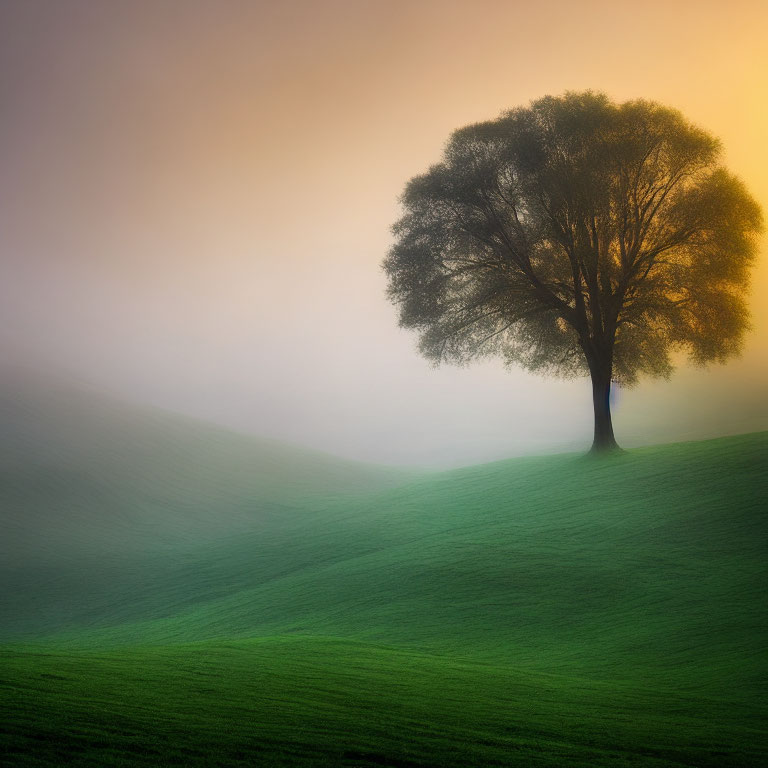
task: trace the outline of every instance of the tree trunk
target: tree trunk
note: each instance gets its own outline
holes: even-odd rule
[[[592,369],[592,380],[594,415],[594,438],[591,453],[601,453],[620,450],[614,436],[610,409],[611,367],[596,370]]]

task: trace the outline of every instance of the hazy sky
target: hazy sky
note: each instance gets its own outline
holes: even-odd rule
[[[451,131],[541,96],[571,89],[601,89],[617,100],[644,97],[672,105],[724,141],[726,163],[768,209],[768,4],[764,0],[631,2],[315,1],[309,2],[0,0],[0,259],[0,339],[5,360],[19,355],[121,395],[354,458],[390,463],[459,464],[590,443],[592,414],[588,381],[552,381],[488,363],[465,369],[432,368],[416,354],[414,336],[397,328],[396,310],[386,302],[381,268],[404,183],[437,160]],[[742,359],[722,368],[680,370],[671,382],[650,382],[617,394],[616,437],[625,444],[768,428],[768,267],[763,246],[752,293],[753,328]]]

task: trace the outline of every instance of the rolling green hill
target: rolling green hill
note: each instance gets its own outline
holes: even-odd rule
[[[2,569],[0,696],[4,727],[0,748],[18,765],[107,765],[588,766],[754,766],[768,760],[766,708],[768,433],[642,449],[602,460],[576,455],[518,459],[431,475],[372,468],[235,435],[165,414],[115,420],[113,406],[103,403],[97,426],[77,432],[48,419],[35,434],[16,410],[16,433],[27,436],[3,466],[4,559]],[[78,450],[61,451],[62,435]],[[94,421],[92,409],[74,421]],[[116,455],[97,455],[117,443]]]
[[[284,523],[319,499],[332,500],[403,483],[414,471],[355,463],[271,440],[243,435],[164,411],[140,408],[38,377],[5,374],[0,391],[0,582],[6,587],[0,595],[0,638],[29,623],[35,633],[50,624],[57,627],[93,597],[98,616],[107,610],[99,594],[110,603],[126,603],[132,612],[134,600],[143,590],[171,584],[192,554],[243,534],[251,535],[276,517]]]

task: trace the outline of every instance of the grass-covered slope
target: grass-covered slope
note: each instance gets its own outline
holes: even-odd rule
[[[413,471],[352,462],[272,440],[243,435],[160,410],[142,408],[71,388],[54,380],[5,372],[0,382],[0,638],[25,630],[35,633],[76,622],[107,619],[114,610],[118,616],[144,616],[157,600],[166,613],[208,594],[194,580],[185,586],[186,570],[220,542],[251,534],[278,521],[286,535],[298,512],[317,504],[396,485],[414,476]],[[228,592],[230,587],[217,579],[219,586]]]
[[[261,469],[251,453],[253,479],[228,480],[217,495],[213,468],[198,504],[177,490],[155,508],[135,512],[136,486],[110,477],[145,461],[136,454],[101,467],[104,488],[120,488],[124,512],[92,492],[92,464],[83,460],[83,476],[69,475],[79,505],[53,507],[54,493],[45,497],[46,464],[37,463],[39,507],[57,518],[62,546],[49,542],[24,560],[7,560],[2,573],[0,706],[7,733],[0,744],[18,765],[56,765],[72,758],[80,765],[548,765],[753,766],[768,759],[764,704],[766,690],[768,433],[643,449],[601,460],[575,455],[508,461],[428,476],[357,474],[349,495],[339,485],[301,494],[290,486],[311,487],[295,468],[258,485]],[[68,533],[97,515],[94,499],[104,515],[98,537]],[[2,514],[19,517],[27,501],[22,494]],[[177,455],[172,462],[183,475],[185,462]]]
[[[317,503],[316,508],[286,508],[258,518],[250,529],[184,544],[167,543],[162,555],[144,556],[138,573],[135,558],[99,558],[45,571],[44,584],[33,566],[15,575],[16,616],[42,615],[48,605],[55,609],[43,632],[72,645],[181,642],[292,633],[340,636],[508,663],[542,671],[556,669],[604,677],[637,675],[669,678],[685,673],[688,664],[700,664],[699,676],[729,684],[751,681],[766,626],[766,499],[768,495],[768,435],[759,434],[641,450],[602,461],[576,456],[513,460],[434,476],[365,497]]]
[[[348,640],[292,637],[94,651],[55,651],[48,649],[4,649],[0,682],[0,761],[13,766],[234,766],[421,767],[610,768],[756,768],[766,763],[765,714],[757,704],[678,689],[677,685],[650,685],[622,680],[606,682],[430,654]]]

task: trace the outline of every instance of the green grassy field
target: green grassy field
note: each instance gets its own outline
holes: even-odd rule
[[[66,428],[50,413],[15,414],[3,458],[0,631],[0,758],[10,765],[625,766],[757,766],[768,763],[766,708],[768,433],[641,449],[602,460],[575,455],[517,459],[442,473],[417,473],[357,465],[160,414],[116,410],[104,402],[71,418],[86,428]]]

